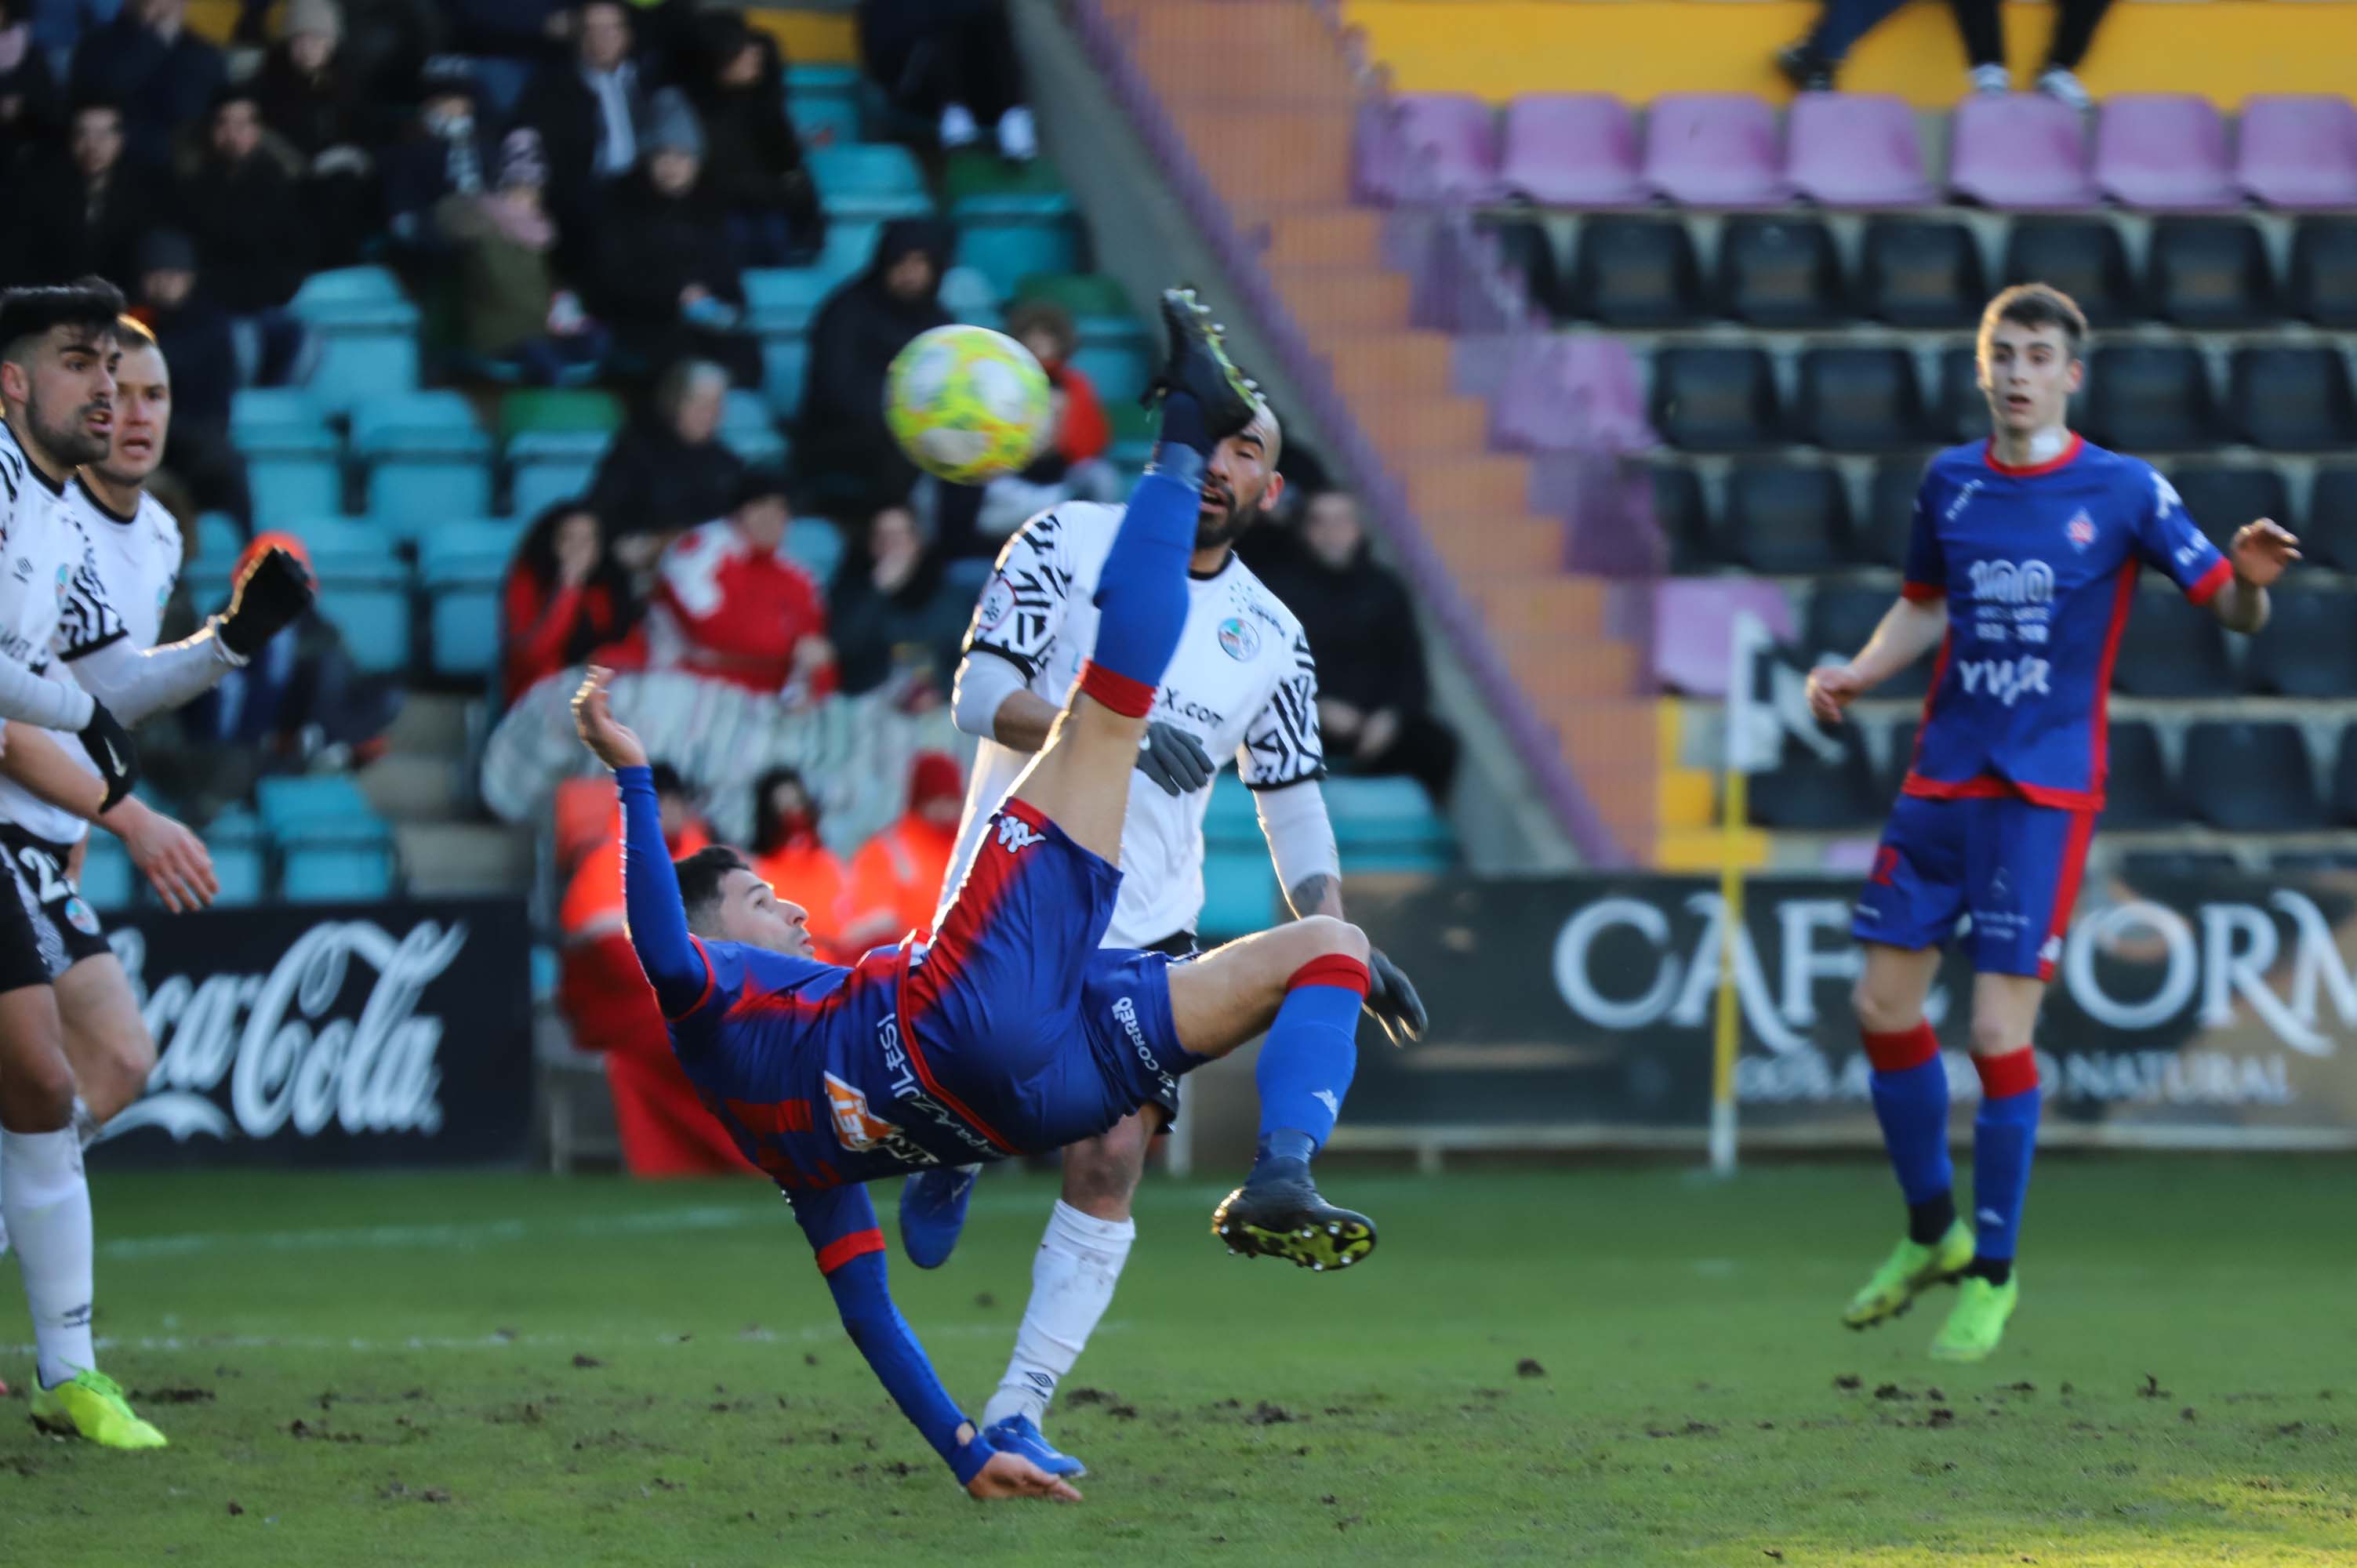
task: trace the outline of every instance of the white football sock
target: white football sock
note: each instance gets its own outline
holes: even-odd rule
[[[70,1127],[45,1133],[9,1133],[0,1144],[0,1201],[16,1249],[35,1331],[39,1384],[50,1388],[95,1365],[91,1322],[93,1290],[93,1232],[90,1198],[78,1137]]]
[[[1018,1412],[1039,1423],[1061,1378],[1070,1371],[1110,1304],[1136,1232],[1134,1219],[1113,1221],[1096,1219],[1060,1200],[1057,1201],[1034,1262],[1033,1286],[1006,1372],[986,1405],[982,1421],[985,1428]]]

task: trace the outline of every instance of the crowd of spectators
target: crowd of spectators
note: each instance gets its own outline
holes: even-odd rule
[[[1904,0],[1823,0],[1813,30],[1777,55],[1777,68],[1801,91],[1831,91],[1849,49],[1899,9]],[[2077,73],[2111,0],[2061,0],[2045,59],[2035,80],[2036,90],[2083,112],[2093,106],[2093,98]],[[1965,59],[1969,89],[1975,93],[2007,93],[2014,89],[2007,62],[1999,0],[1950,0]]]

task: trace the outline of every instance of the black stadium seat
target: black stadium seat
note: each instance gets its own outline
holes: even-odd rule
[[[2181,825],[2189,813],[2167,775],[2157,733],[2150,724],[2138,721],[2122,721],[2110,724],[2107,748],[2106,806],[2100,826],[2105,830],[2150,830]]]
[[[1894,588],[1820,585],[1813,594],[1805,623],[1803,652],[1811,661],[1829,653],[1846,660],[1859,652],[1897,598]],[[1873,690],[1876,698],[1920,698],[1927,693],[1932,660],[1925,657]]]
[[[2297,532],[2302,540],[2303,564],[2357,573],[2357,466],[2327,464],[2317,467],[2307,510]]]
[[[1979,385],[1975,349],[1968,346],[1947,349],[1941,357],[1933,421],[1933,437],[1951,446],[1986,438],[1991,430],[1991,421],[1986,395]]]
[[[1827,832],[1863,829],[1875,825],[1885,811],[1856,724],[1845,724],[1829,737],[1840,747],[1837,760],[1827,763],[1799,738],[1787,738],[1781,766],[1750,779],[1749,792],[1749,818],[1754,824],[1771,829]]]
[[[2271,595],[2271,616],[2266,625],[2250,639],[2244,675],[2250,691],[2311,699],[2344,699],[2357,694],[2357,594],[2278,585]]]
[[[1706,501],[1698,475],[1688,466],[1663,463],[1647,468],[1655,525],[1670,547],[1670,572],[1681,575],[1693,573],[1713,563],[1713,545]]]
[[[2300,223],[2292,243],[2287,295],[2291,313],[2319,327],[2342,329],[2357,328],[2357,218],[2309,218]]]
[[[1722,227],[1717,255],[1716,304],[1720,314],[1759,328],[1789,329],[1825,327],[1846,317],[1839,260],[1831,233],[1822,221],[1806,218],[1738,216],[1727,219]]]
[[[2345,359],[2336,347],[2244,348],[2234,354],[2232,375],[2233,424],[2245,439],[2265,449],[2283,451],[2339,451],[2357,441],[2357,403]]]
[[[2157,220],[2151,236],[2144,297],[2155,316],[2180,326],[2201,330],[2245,328],[2276,320],[2279,317],[2274,283],[2261,233],[2255,224],[2240,220],[2164,218]]]
[[[2332,773],[2330,808],[2335,825],[2357,827],[2357,722],[2344,727],[2341,736]]]
[[[2138,850],[2124,854],[2117,863],[2119,873],[2131,887],[2147,891],[2156,884],[2192,884],[2207,892],[2212,884],[2244,874],[2244,866],[2236,855],[2226,850],[2174,849],[2170,850]]]
[[[2271,519],[2289,528],[2291,524],[2288,493],[2282,475],[2274,467],[2201,464],[2172,467],[2168,475],[2188,513],[2212,540],[2223,548],[2242,525],[2262,518]]]
[[[1911,537],[1913,508],[1928,460],[1924,456],[1886,458],[1877,466],[1870,486],[1867,514],[1854,528],[1862,562],[1903,571]]]
[[[1544,226],[1534,218],[1507,218],[1483,220],[1481,228],[1495,238],[1501,263],[1523,276],[1528,297],[1552,316],[1566,316],[1562,289],[1552,242]]]
[[[1581,226],[1568,304],[1571,314],[1621,328],[1661,329],[1690,327],[1704,317],[1698,263],[1691,239],[1682,220],[1620,216],[1588,217]]]
[[[1958,222],[1887,217],[1869,220],[1863,239],[1857,299],[1865,316],[1896,326],[1921,329],[1953,328],[1974,326],[1988,295],[1977,244],[1968,228]]]
[[[1781,438],[1773,367],[1764,350],[1747,348],[1675,348],[1660,350],[1654,357],[1652,419],[1654,426],[1673,446],[1703,450],[1744,450],[1770,445]]]
[[[2288,722],[2211,721],[2190,725],[2184,737],[2183,793],[2198,819],[2227,832],[2270,832],[2315,831],[2328,825],[2301,728]]]
[[[2223,633],[2209,608],[2194,606],[2173,591],[2137,593],[2114,669],[2114,686],[2121,693],[2134,696],[2175,698],[2228,696],[2238,689],[2226,661]]]
[[[1764,575],[1803,575],[1838,569],[1848,564],[1848,510],[1840,475],[1831,467],[1771,462],[1740,463],[1729,471],[1717,553],[1724,559]]]
[[[1810,350],[1801,357],[1792,428],[1798,436],[1835,451],[1887,452],[1921,446],[1927,433],[1913,357],[1899,348],[1835,348]]]
[[[2095,328],[2118,326],[2142,315],[2124,245],[2113,224],[2104,220],[2025,218],[2015,220],[2007,240],[2004,269],[2005,283],[2043,282],[2072,296]]]
[[[2104,446],[2144,456],[2161,452],[2207,449],[2217,442],[2214,411],[2206,369],[2198,351],[2188,346],[2116,345],[2097,349],[2088,368],[2084,400],[2088,435]]]

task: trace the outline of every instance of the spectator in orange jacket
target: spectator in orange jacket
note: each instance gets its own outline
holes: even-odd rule
[[[922,752],[912,762],[908,811],[863,845],[852,862],[846,945],[855,950],[894,940],[908,931],[928,929],[941,896],[963,809],[963,782],[957,760],[942,752]]]
[[[847,878],[842,863],[819,838],[819,811],[799,773],[791,768],[778,768],[762,774],[756,784],[752,870],[770,884],[779,897],[798,904],[807,911],[807,928],[822,957],[832,959],[844,950],[841,944],[845,929]]]
[[[580,1048],[602,1053],[626,1167],[635,1176],[661,1177],[725,1174],[751,1169],[703,1104],[671,1053],[666,1027],[625,930],[621,838],[610,826],[607,834],[586,850],[572,873],[559,910],[564,945],[557,997]],[[710,841],[695,815],[683,779],[668,764],[657,764],[654,773],[666,844],[675,857],[692,854]],[[610,824],[616,821],[609,785],[599,779]]]

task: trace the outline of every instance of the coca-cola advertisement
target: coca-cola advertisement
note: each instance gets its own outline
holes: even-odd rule
[[[1362,883],[1351,913],[1418,981],[1434,1025],[1418,1047],[1401,1052],[1362,1047],[1347,1128],[1466,1128],[1484,1143],[1512,1142],[1516,1127],[1551,1142],[1702,1136],[1711,1082],[1713,1021],[1724,948],[1724,908],[1716,879],[1601,875],[1517,880],[1448,878],[1399,895]],[[2048,1100],[2045,1142],[2173,1147],[2309,1148],[2357,1146],[2357,875],[2347,873],[2154,875],[2096,869],[2054,957],[2055,972],[2033,1040]],[[1867,1066],[1848,999],[1865,956],[1850,932],[1857,880],[1774,875],[1751,881],[1733,954],[1742,1047],[1735,1080],[1746,1137],[1790,1145],[1875,1142]],[[1980,1091],[1966,1047],[1971,973],[1963,954],[1949,952],[1926,1007],[1943,1042],[1956,1116],[1968,1119]]]
[[[485,1164],[521,1159],[528,1153],[532,1097],[530,978],[524,908],[512,898],[240,909],[177,916],[149,909],[122,915],[110,935],[159,1051],[145,1096],[108,1123],[109,1162],[287,1165]]]

